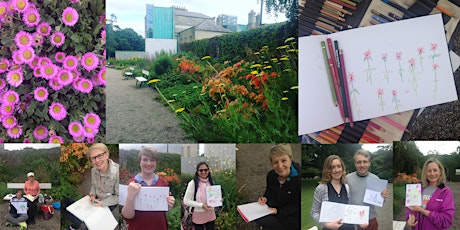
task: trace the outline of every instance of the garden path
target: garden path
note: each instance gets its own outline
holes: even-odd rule
[[[156,94],[150,87],[136,88],[134,79],[124,80],[121,71],[110,68],[107,68],[107,74],[108,78],[107,82],[106,103],[106,143],[178,143],[191,142],[185,138],[185,133],[179,126],[179,119],[166,107],[160,102],[154,99]]]

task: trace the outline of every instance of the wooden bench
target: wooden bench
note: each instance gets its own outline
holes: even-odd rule
[[[149,76],[149,71],[145,70],[142,70],[142,75],[144,76],[135,77],[136,81],[136,88],[139,82],[139,88],[141,88],[143,84],[146,84],[147,80],[147,79]]]
[[[124,72],[124,76],[125,80],[126,80],[131,77],[133,77],[133,75],[134,67],[129,67],[129,69],[128,67],[129,71]]]
[[[24,183],[7,183],[7,188],[12,189],[24,189]],[[40,189],[51,189],[52,185],[51,183],[39,183],[40,187]],[[10,200],[14,194],[8,194],[2,199],[6,200]]]

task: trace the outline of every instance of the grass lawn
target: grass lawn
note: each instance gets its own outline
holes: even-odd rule
[[[310,210],[311,210],[314,193],[315,188],[318,184],[318,179],[302,179],[301,186],[301,229],[304,230],[308,229],[312,227],[317,224],[314,220],[310,215]]]

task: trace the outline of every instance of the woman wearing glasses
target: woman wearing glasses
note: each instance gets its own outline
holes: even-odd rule
[[[87,150],[87,156],[93,167],[91,170],[91,186],[89,194],[91,203],[96,206],[102,206],[109,207],[112,212],[117,207],[119,200],[119,165],[110,159],[109,158],[109,151],[106,145],[99,143],[95,143]],[[62,215],[72,223],[69,229],[78,229],[83,221],[80,220],[71,213],[67,211],[67,207],[74,203],[73,199],[67,198],[62,199]],[[117,220],[117,215],[114,215]],[[116,213],[116,211],[111,213]]]
[[[216,218],[214,208],[207,205],[206,192],[205,187],[215,185],[210,172],[208,164],[205,162],[201,162],[197,164],[194,179],[189,182],[187,188],[186,192],[184,196],[184,204],[188,206],[192,207],[193,212],[192,217],[192,221],[194,225],[196,230],[206,229],[207,230],[214,230],[214,222]]]

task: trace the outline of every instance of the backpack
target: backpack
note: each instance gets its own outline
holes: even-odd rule
[[[193,222],[192,224],[192,220],[193,208],[185,205],[183,201],[181,203],[182,206],[183,216],[181,220],[181,229],[184,230],[194,230],[195,228]]]
[[[43,215],[44,220],[47,220],[51,219],[54,215],[54,209],[52,205],[48,205],[44,204],[46,205],[41,206],[41,210]]]

